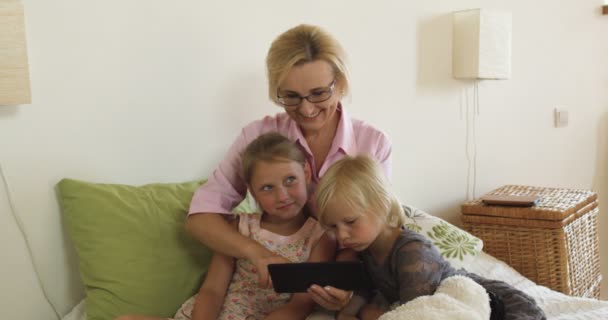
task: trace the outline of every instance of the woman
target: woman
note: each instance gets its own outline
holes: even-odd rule
[[[385,134],[364,122],[350,118],[341,103],[349,88],[345,63],[345,55],[340,45],[333,37],[317,26],[299,25],[285,32],[273,41],[266,59],[270,99],[284,109],[284,112],[255,121],[244,127],[225,157],[206,183],[194,194],[186,226],[192,235],[215,251],[238,258],[250,259],[259,271],[261,285],[269,285],[267,267],[268,263],[287,262],[257,243],[235,231],[224,218],[245,197],[246,184],[239,169],[241,165],[241,153],[246,145],[261,134],[272,131],[279,132],[298,144],[304,150],[312,171],[312,189],[330,165],[347,155],[365,154],[377,160],[382,167],[386,176],[390,178],[391,162],[391,143]],[[348,301],[352,293],[329,287],[312,286],[310,291],[318,304],[329,310],[340,310]]]

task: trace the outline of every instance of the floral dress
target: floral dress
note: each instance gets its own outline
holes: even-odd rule
[[[257,271],[254,265],[248,259],[237,259],[236,265],[231,282],[228,288],[222,308],[218,317],[221,320],[251,320],[263,319],[272,311],[285,304],[289,301],[291,294],[274,292],[272,288],[260,288],[257,283],[258,279]],[[280,255],[293,262],[304,262],[308,260],[311,251],[325,231],[314,218],[309,218],[297,232],[289,236],[285,236],[273,233],[260,227],[261,214],[241,214],[238,227],[241,234],[253,239],[263,245],[272,252]],[[175,320],[183,320],[190,319],[196,295],[184,303],[175,316]]]

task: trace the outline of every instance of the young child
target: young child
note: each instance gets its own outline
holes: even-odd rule
[[[260,136],[249,144],[243,154],[243,173],[248,189],[263,211],[261,214],[243,214],[235,218],[234,224],[241,233],[255,240],[274,252],[293,262],[318,261],[328,261],[334,258],[336,244],[334,239],[327,236],[317,221],[306,213],[305,208],[308,198],[308,187],[311,177],[311,171],[303,153],[296,144],[278,133],[269,133]],[[278,294],[271,288],[259,288],[255,266],[247,259],[238,259],[215,253],[210,264],[206,277],[197,295],[188,300],[175,315],[175,320],[190,319],[196,320],[211,319],[241,320],[250,319],[305,319],[313,309],[314,303],[307,293],[286,294]],[[126,316],[118,319],[152,320],[156,318],[133,316]]]
[[[373,160],[365,156],[351,157],[347,156],[332,165],[322,178],[317,188],[315,198],[318,209],[318,220],[335,235],[341,246],[354,249],[364,264],[374,284],[377,295],[384,304],[369,301],[369,296],[366,300],[353,298],[350,304],[339,313],[338,319],[354,319],[357,314],[362,319],[376,319],[389,310],[387,306],[404,304],[420,296],[433,294],[443,280],[454,275],[463,275],[469,277],[486,289],[491,300],[492,319],[545,319],[544,313],[528,295],[503,282],[485,279],[462,269],[457,271],[442,257],[432,243],[419,234],[402,227],[404,220],[403,210],[399,202],[391,192],[378,164]]]

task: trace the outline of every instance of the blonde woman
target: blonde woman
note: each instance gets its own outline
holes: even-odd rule
[[[193,196],[186,228],[196,238],[217,252],[233,257],[250,259],[257,269],[260,285],[270,286],[267,268],[268,263],[284,262],[283,258],[273,253],[254,241],[245,237],[231,228],[225,218],[246,195],[246,183],[239,171],[242,160],[240,155],[245,146],[259,135],[271,131],[279,132],[298,144],[305,152],[306,159],[311,169],[311,190],[313,191],[320,178],[331,165],[346,155],[367,154],[380,163],[386,176],[390,176],[391,166],[391,143],[384,133],[365,122],[351,118],[340,100],[348,93],[349,86],[344,52],[339,43],[328,33],[319,27],[311,25],[299,25],[278,36],[271,45],[266,58],[269,93],[270,100],[280,107],[283,112],[255,121],[244,127],[219,165],[209,177],[208,181]],[[314,285],[311,289],[318,304],[329,310],[340,310],[349,300],[352,293],[329,287],[323,288]]]

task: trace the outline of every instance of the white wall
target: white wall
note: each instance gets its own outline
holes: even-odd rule
[[[480,112],[477,118],[477,195],[507,183],[594,189],[600,193],[600,203],[608,203],[607,163],[608,157],[608,41],[608,16],[600,16],[600,0],[547,1],[388,1],[314,1],[288,3],[278,0],[256,1],[144,1],[122,0],[90,1],[65,0],[45,1],[24,0],[33,101],[32,105],[0,106],[0,161],[10,182],[17,213],[23,218],[46,288],[52,288],[51,301],[63,315],[82,297],[73,251],[62,230],[54,186],[63,177],[104,182],[140,184],[149,182],[189,180],[209,175],[243,124],[262,116],[281,111],[266,98],[264,59],[271,40],[284,30],[302,22],[322,25],[339,39],[350,55],[353,95],[346,103],[352,115],[381,127],[392,137],[394,145],[393,179],[397,194],[405,201],[454,222],[459,222],[459,204],[466,200],[468,162],[465,153],[466,122],[460,97],[472,93],[471,84],[451,78],[451,11],[480,7],[507,10],[513,13],[513,74],[511,80],[480,82]],[[15,256],[16,265],[3,263],[1,269],[23,282],[32,281],[22,239],[16,231],[5,196],[0,196],[1,232],[12,238],[2,242],[2,253]],[[552,128],[552,111],[558,105],[570,111],[569,127]],[[603,246],[603,273],[608,277],[608,246]],[[600,218],[604,229],[608,221],[603,211]]]

